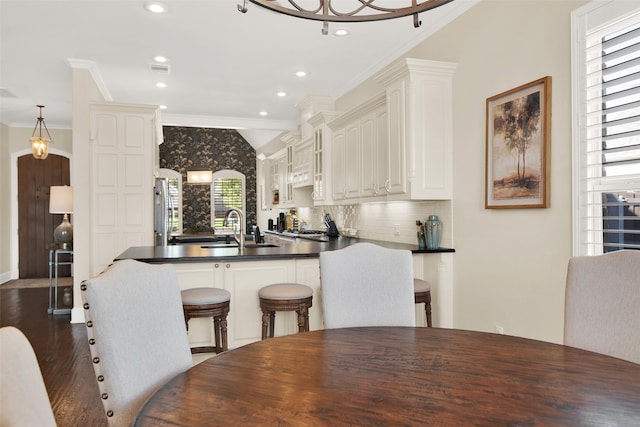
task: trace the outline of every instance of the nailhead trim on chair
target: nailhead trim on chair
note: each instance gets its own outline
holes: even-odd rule
[[[98,383],[99,382],[104,382],[105,378],[103,375],[98,375],[96,379]],[[113,417],[114,413],[112,410],[108,410],[105,415],[108,417]],[[86,323],[86,327],[90,328],[93,326],[93,322],[89,319]],[[95,357],[91,360],[94,364],[98,364],[100,361],[99,357]],[[101,393],[101,397],[104,401],[108,399],[108,393]],[[88,341],[90,345],[95,345],[96,342],[94,338],[90,338]],[[87,311],[90,307],[89,303],[84,302],[83,307]],[[86,284],[82,283],[81,288],[82,291],[86,291]]]

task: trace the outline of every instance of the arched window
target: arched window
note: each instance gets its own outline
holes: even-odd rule
[[[242,210],[246,214],[245,197],[246,180],[245,175],[240,172],[233,170],[222,170],[214,173],[211,188],[211,225],[216,229],[226,228],[223,225],[225,215],[228,209],[234,207]],[[227,225],[227,227],[234,228],[238,226],[235,217],[232,217],[232,222]],[[243,224],[243,229],[246,230],[246,224]]]
[[[182,176],[179,172],[169,169],[161,168],[158,173],[159,177],[167,178],[168,184],[168,189],[169,197],[167,209],[168,209],[169,234],[182,234],[183,230],[182,221]]]

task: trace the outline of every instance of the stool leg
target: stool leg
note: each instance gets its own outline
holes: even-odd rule
[[[221,319],[220,324],[220,328],[222,343],[222,350],[223,352],[228,350],[227,331],[227,321],[226,317],[222,318]]]
[[[189,329],[189,323],[190,317],[185,311],[184,315],[186,327],[187,333]]]
[[[269,338],[273,338],[275,335],[275,311],[273,311],[269,313]]]
[[[309,330],[308,311],[305,306],[301,306],[297,311],[298,319],[298,328],[299,332],[304,332]]]
[[[218,353],[222,351],[221,335],[221,318],[216,316],[215,315],[213,319],[214,325],[214,337],[215,343],[216,353]]]
[[[267,338],[267,331],[269,320],[269,316],[268,312],[263,310],[262,323],[262,337],[261,339],[263,340]]]
[[[425,310],[426,314],[427,324],[428,327],[432,327],[432,323],[431,306],[431,296],[429,295],[426,302],[425,303]]]

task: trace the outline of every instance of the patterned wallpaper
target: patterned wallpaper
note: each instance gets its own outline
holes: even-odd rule
[[[187,170],[194,169],[209,169],[214,172],[226,169],[235,170],[244,174],[246,178],[246,220],[247,228],[256,223],[256,151],[237,131],[228,129],[219,129],[163,126],[164,142],[159,149],[160,167],[174,170],[180,172],[183,178],[183,225],[185,233],[211,230],[210,226],[211,222],[210,187],[206,185],[187,185]]]

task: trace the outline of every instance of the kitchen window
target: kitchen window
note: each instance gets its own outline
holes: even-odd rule
[[[592,2],[574,12],[572,18],[573,40],[572,49],[573,97],[573,182],[574,194],[573,217],[574,255],[596,255],[622,249],[640,249],[640,8],[637,3],[613,0],[606,2]]]
[[[238,225],[236,216],[232,216],[228,224],[224,227],[224,221],[225,215],[229,208],[238,208],[245,214],[245,194],[246,180],[245,175],[240,172],[232,170],[222,170],[213,173],[213,181],[211,185],[211,211],[212,225],[216,230],[225,229],[236,229]],[[246,229],[243,223],[243,229]]]

